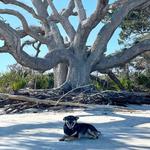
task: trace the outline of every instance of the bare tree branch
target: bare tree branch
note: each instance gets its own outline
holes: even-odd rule
[[[114,3],[110,5],[110,9],[116,9],[124,5],[128,0],[118,0],[114,2]]]
[[[51,30],[52,34],[54,37],[56,44],[57,49],[58,48],[62,47],[63,49],[65,46],[63,40],[63,39],[57,26],[55,23],[51,22]]]
[[[59,13],[51,0],[47,0],[48,3],[53,12],[56,17],[61,19]]]
[[[48,18],[46,16],[38,15],[36,13],[32,7],[30,7],[27,5],[21,2],[15,0],[11,1],[13,0],[1,0],[3,3],[8,4],[12,4],[20,7],[24,9],[31,14],[34,18],[38,19],[42,22],[47,26],[47,20],[44,18]],[[37,33],[32,31],[32,30],[30,30],[31,36],[38,38],[38,40],[39,40],[44,43],[47,41],[43,40],[40,36],[37,36],[39,35],[34,33]],[[24,28],[27,33],[27,27],[26,29]],[[18,13],[20,16],[22,15]],[[25,36],[25,34],[22,35]],[[39,10],[41,10],[40,8]],[[46,12],[45,10],[44,12]],[[47,15],[48,17],[48,14]],[[25,21],[25,18],[24,19]]]
[[[61,15],[67,18],[72,15],[75,15],[76,17],[77,13],[73,12],[73,10],[75,7],[74,0],[70,0],[70,1],[67,8],[62,10]]]
[[[33,8],[32,10],[32,7],[30,7],[27,5],[23,3],[16,0],[0,0],[2,2],[6,4],[12,4],[20,7],[24,9],[31,14],[32,14],[33,17],[37,19],[43,21],[41,22],[46,22],[46,21],[43,17],[36,14]]]
[[[27,34],[23,29],[19,29],[17,30],[16,30],[18,34],[20,37],[21,38],[23,38],[28,35]]]
[[[49,27],[47,19],[49,15],[48,16],[47,8],[48,2],[47,5],[45,5],[43,4],[45,3],[40,0],[32,0],[32,3],[36,9],[36,10],[38,14],[39,17],[40,15],[40,17],[45,19],[41,20],[41,21],[43,24],[45,28],[45,32],[46,31],[50,28]]]
[[[69,19],[64,16],[61,16],[55,7],[52,1],[51,0],[47,0],[49,5],[50,5],[51,8],[54,14],[54,17],[56,17],[62,25],[65,30],[71,41],[74,39],[75,34],[75,30],[73,26],[71,24],[69,20]]]
[[[40,52],[40,48],[42,44],[39,42],[36,48],[34,45],[33,45],[37,52],[35,56],[35,57],[39,57],[38,56]]]
[[[5,46],[0,47],[0,53],[4,53],[7,52],[8,46],[4,45]]]
[[[40,0],[32,0],[32,4],[33,4],[39,16],[41,16],[47,19],[49,15],[47,10],[48,4],[47,0],[44,1]],[[54,43],[56,43],[53,36],[51,32],[52,32],[50,28],[50,25],[48,20],[46,23],[42,22],[42,26],[45,32],[45,38],[49,39],[48,40],[48,47],[49,51],[52,49],[54,49],[56,44]],[[40,51],[34,47],[37,51],[36,56],[38,55]]]
[[[23,42],[22,45],[22,50],[23,48],[24,47],[27,45],[32,45],[36,43],[38,41],[36,40],[27,40]]]
[[[114,13],[110,21],[110,22],[103,26],[99,33],[98,34],[96,39],[91,49],[92,52],[93,50],[93,52],[90,57],[89,60],[90,62],[94,62],[91,64],[93,65],[99,61],[100,58],[101,60],[101,55],[103,55],[106,50],[107,44],[110,39],[112,36],[117,27],[118,27],[129,12],[136,7],[145,3],[146,2],[148,2],[148,0],[140,0],[132,1],[134,0],[129,0],[120,8]]]
[[[106,58],[102,58],[99,64],[96,65],[96,67],[94,67],[94,70],[106,70],[110,68],[122,66],[120,65],[123,65],[131,60],[137,56],[147,51],[150,51],[150,40],[148,39],[149,40],[145,40],[135,45],[128,49],[126,49],[114,55],[105,57]]]
[[[68,51],[64,49],[56,49],[54,50],[47,55],[46,58],[42,58],[34,57],[29,56],[28,54],[23,51],[18,55],[14,54],[12,54],[17,61],[19,63],[24,66],[32,68],[36,70],[42,71],[43,72],[47,70],[49,70],[56,66],[58,64],[64,62],[68,62],[68,61],[70,58],[70,53],[68,53]]]
[[[69,17],[73,15],[73,16],[77,16],[78,15],[77,12],[73,12],[73,10],[75,7],[74,0],[70,0],[70,1],[67,8],[62,10],[59,14],[61,15],[59,16],[63,16],[63,17],[68,19]],[[59,18],[58,18],[53,14],[52,13],[50,17],[49,15],[49,21],[53,21],[53,22],[57,23],[61,22],[59,20]]]
[[[116,1],[112,4],[110,4],[110,8],[108,9],[112,10],[117,9],[125,4],[128,0],[120,0]],[[134,9],[143,9],[147,8],[150,4],[150,1],[145,3],[144,4],[137,7]]]
[[[109,7],[108,8],[109,4],[108,6],[108,0],[98,0],[97,6],[96,9],[92,15],[87,19],[81,22],[78,27],[77,32],[74,39],[74,45],[76,48],[77,53],[81,53],[81,48],[82,50],[83,54],[85,50],[84,46],[85,47],[87,39],[89,35],[93,28],[97,26],[102,19],[103,19]]]
[[[82,3],[82,0],[74,0],[76,5],[78,14],[79,16],[80,22],[81,22],[86,19],[86,13]]]
[[[0,14],[9,14],[17,17],[18,19],[19,17],[19,21],[20,20],[25,31],[28,32],[29,29],[28,24],[24,16],[22,15],[18,12],[14,10],[8,9],[0,9]]]
[[[31,31],[38,34],[43,35],[45,34],[45,31],[39,26],[29,26],[30,31]],[[19,34],[20,38],[22,38],[28,35],[25,31],[26,30],[20,29],[16,29],[17,33]]]
[[[43,4],[45,7],[46,9],[48,7],[48,3],[47,0],[43,0]]]
[[[21,21],[24,31],[29,34],[29,35],[33,37],[42,43],[47,43],[47,39],[44,38],[39,35],[35,32],[31,30],[30,29],[26,20],[24,16],[18,12],[14,10],[8,9],[0,9],[0,13],[3,14],[8,14],[16,16],[18,19],[19,17],[20,22]]]
[[[20,38],[16,31],[13,29],[7,24],[0,20],[0,35],[2,35],[4,42],[7,46],[6,49],[7,47],[6,52],[8,49],[15,49],[14,53],[17,53],[18,51],[18,47],[20,47],[20,42],[17,41],[20,39]],[[12,50],[10,51],[13,52]]]
[[[8,25],[7,26],[4,22],[0,21],[0,34],[6,35],[4,36],[5,42],[6,42],[8,46],[6,47],[5,48],[8,48],[5,51],[6,52],[11,54],[17,61],[19,63],[24,66],[32,68],[36,70],[44,71],[48,70],[52,68],[58,64],[62,62],[68,62],[72,61],[73,58],[72,51],[68,51],[67,49],[60,48],[62,49],[55,49],[46,55],[45,58],[38,58],[30,56],[25,52],[21,49],[21,43],[20,38],[16,31]],[[4,47],[3,46],[3,51],[4,51]]]
[[[70,39],[70,41],[73,41],[74,37],[76,32],[74,28],[71,24],[68,18],[66,18],[62,20],[61,23],[63,27]]]
[[[97,0],[97,6],[95,11],[94,12],[88,19],[83,22],[83,27],[93,29],[104,17],[108,10],[109,6],[108,4],[109,0]]]
[[[111,70],[106,71],[107,75],[108,73],[109,78],[113,80],[121,90],[125,90],[125,87],[124,86],[117,77]]]
[[[36,50],[36,54],[35,57],[39,57],[38,56],[40,52],[40,48],[42,44],[36,40],[30,40],[32,41],[28,40],[26,41],[21,45],[21,49],[23,50],[23,48],[27,45],[32,45],[32,47]],[[38,45],[35,45],[36,44]]]
[[[67,19],[71,16],[74,15],[72,16],[77,16],[78,15],[77,12],[73,12],[73,10],[75,7],[74,0],[70,0],[70,1],[67,8],[66,9],[62,9],[62,10],[59,14],[62,18],[62,16]],[[51,14],[51,16],[49,16],[49,21],[54,21],[52,22],[59,23],[60,21],[60,19],[55,16],[57,15]]]

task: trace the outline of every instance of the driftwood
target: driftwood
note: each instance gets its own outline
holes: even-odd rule
[[[78,103],[68,102],[59,102],[59,103],[56,101],[48,99],[41,99],[30,97],[18,95],[4,94],[0,94],[0,97],[4,99],[4,98],[7,99],[12,100],[25,102],[32,103],[40,104],[51,105],[55,106],[58,105],[70,106],[81,107],[90,107],[90,105]],[[17,104],[16,105],[17,107]]]
[[[116,102],[116,106],[118,104],[150,104],[150,93],[142,92],[136,92],[118,91],[105,91],[99,92],[101,91],[95,91],[85,92],[81,90],[82,91],[74,92],[73,90],[65,94],[62,94],[62,95],[54,91],[50,90],[31,90],[25,89],[27,90],[21,90],[16,94],[22,95],[39,98],[40,99],[52,99],[55,101],[60,101],[78,102],[87,104],[115,104]]]
[[[129,92],[123,91],[119,92],[113,91],[105,91],[101,92],[95,91],[91,91],[89,92],[81,90],[82,91],[71,91],[65,94],[60,94],[59,91],[45,90],[34,90],[24,89],[19,91],[18,91],[17,95],[0,93],[0,107],[4,109],[5,113],[10,113],[21,112],[27,109],[40,109],[44,110],[47,109],[56,110],[65,109],[69,107],[76,107],[89,108],[94,106],[92,105],[116,105],[125,106],[129,104],[150,104],[150,93],[145,93]]]
[[[120,92],[110,91],[112,92],[108,91],[104,91],[103,93],[102,91],[102,95],[107,99],[111,102],[110,103],[118,105],[118,104],[122,105],[120,104],[150,104],[150,93],[146,93],[132,92],[128,92],[124,91]]]

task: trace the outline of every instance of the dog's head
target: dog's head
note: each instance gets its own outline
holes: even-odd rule
[[[65,123],[69,129],[70,129],[74,128],[75,124],[76,124],[78,119],[80,118],[76,116],[67,116],[62,119],[66,122]]]

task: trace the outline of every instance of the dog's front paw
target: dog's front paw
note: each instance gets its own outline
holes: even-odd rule
[[[59,141],[66,141],[64,140],[66,139],[63,138],[59,139]]]

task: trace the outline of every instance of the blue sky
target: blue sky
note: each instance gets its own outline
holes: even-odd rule
[[[16,63],[15,59],[9,54],[0,53],[0,73],[2,73],[8,71],[8,65],[10,65]],[[0,9],[4,9],[7,8],[11,9],[15,9],[21,12],[26,18],[30,24],[31,25],[38,24],[38,21],[32,18],[32,16],[25,11],[17,7],[16,7],[9,5],[4,5],[0,3]],[[108,46],[108,53],[111,53],[115,51],[115,50],[119,50],[121,47],[119,46],[117,41],[119,32],[120,32],[118,28],[114,34],[111,40],[109,41]],[[21,27],[20,21],[16,18],[12,16],[8,15],[2,15],[0,14],[11,26],[15,28],[20,27]],[[83,0],[87,14],[88,15],[90,15],[94,10],[96,6],[96,1],[98,0]],[[88,39],[87,44],[90,45],[94,42],[94,40],[96,37],[97,33],[99,30],[101,26],[101,25],[98,26],[92,31]],[[60,10],[65,7],[68,2],[68,0],[54,0],[54,3],[58,10]],[[75,28],[77,27],[78,23],[78,18],[72,17],[70,19]],[[26,51],[31,55],[34,55],[35,53],[32,48],[28,47],[26,47]],[[46,54],[47,50],[46,47],[43,46],[42,48],[42,52],[40,53],[40,57],[42,57]],[[31,0],[19,0],[21,1],[31,6]],[[62,35],[66,35],[66,34],[60,25],[60,28]],[[0,40],[0,45],[1,47],[3,43]],[[110,0],[110,2],[113,2],[115,0]],[[49,11],[50,13],[50,10]]]

